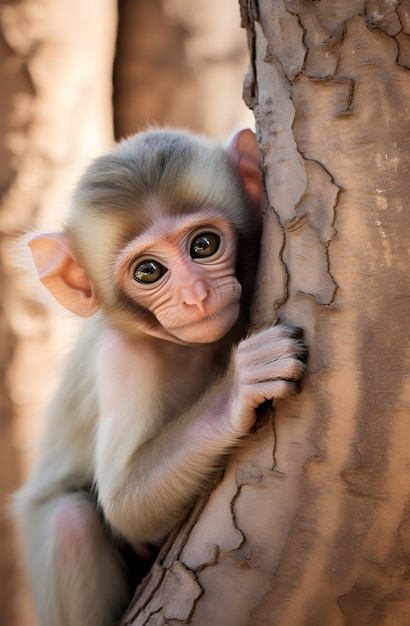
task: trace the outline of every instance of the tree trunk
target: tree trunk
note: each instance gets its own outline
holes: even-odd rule
[[[116,59],[114,69],[114,111],[116,136],[120,138],[140,130],[153,123],[186,128],[212,136],[220,136],[253,123],[252,115],[241,99],[243,75],[247,68],[248,58],[245,33],[241,30],[237,0],[169,0],[119,0],[119,21]]]
[[[61,336],[57,338],[57,321],[36,301],[32,280],[27,279],[27,269],[20,258],[24,250],[14,250],[15,237],[32,228],[56,228],[65,211],[68,195],[86,160],[105,149],[112,142],[111,78],[115,39],[116,3],[111,0],[61,2],[57,0],[22,0],[13,2],[0,0],[0,190],[0,503],[0,624],[6,626],[27,626],[34,623],[27,594],[20,578],[20,568],[11,524],[6,514],[10,493],[18,487],[26,471],[33,441],[39,429],[38,413],[48,397],[56,378],[56,340],[61,345]],[[23,266],[19,271],[16,261]]]
[[[178,625],[277,626],[408,626],[410,619],[409,559],[410,555],[410,401],[408,320],[410,309],[410,292],[408,263],[410,175],[410,1],[381,0],[261,0],[241,1],[242,16],[249,36],[252,68],[246,83],[246,100],[255,111],[268,199],[254,324],[270,323],[277,317],[304,327],[310,351],[309,372],[300,397],[278,404],[273,421],[265,421],[228,465],[222,481],[196,509],[184,527],[170,541],[138,591],[124,624],[136,626]]]

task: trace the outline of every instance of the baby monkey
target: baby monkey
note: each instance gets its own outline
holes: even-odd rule
[[[90,318],[66,366],[62,383],[48,411],[47,422],[33,474],[17,497],[17,509],[34,598],[41,626],[113,626],[129,600],[129,586],[122,553],[125,543],[143,558],[150,558],[150,545],[159,546],[172,528],[182,520],[230,451],[234,449],[254,425],[257,406],[265,401],[282,398],[295,391],[304,370],[304,348],[295,329],[280,324],[247,337],[247,318],[257,264],[263,196],[259,154],[253,133],[248,130],[238,133],[227,148],[185,132],[159,129],[140,133],[118,144],[112,151],[94,161],[79,181],[63,231],[35,236],[29,243],[40,280],[60,303],[74,314]]]

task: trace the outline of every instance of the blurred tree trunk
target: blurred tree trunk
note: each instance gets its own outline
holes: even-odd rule
[[[108,146],[112,140],[111,79],[116,27],[116,1],[102,0],[62,2],[58,0],[22,0],[13,2],[0,0],[0,191],[0,496],[1,504],[0,527],[0,623],[5,626],[27,626],[34,623],[26,593],[20,581],[19,565],[11,526],[5,514],[8,495],[19,486],[29,462],[28,442],[32,440],[39,427],[38,412],[44,403],[56,378],[56,322],[35,300],[24,272],[16,269],[14,261],[20,262],[20,252],[13,251],[14,237],[31,228],[56,228],[64,212],[68,194],[85,161]]]
[[[301,397],[279,404],[273,421],[265,421],[228,466],[222,481],[196,509],[182,529],[172,537],[138,591],[123,624],[153,626],[177,624],[243,626],[407,626],[410,622],[409,560],[410,556],[410,350],[408,329],[410,309],[409,257],[410,131],[410,1],[383,0],[251,0],[241,0],[242,18],[249,36],[252,70],[247,78],[246,98],[255,113],[266,179],[267,199],[262,259],[255,312],[255,325],[273,322],[276,317],[303,326],[310,349],[309,370]]]
[[[23,480],[31,459],[30,445],[42,426],[38,417],[57,380],[60,352],[72,342],[67,337],[67,320],[60,322],[36,302],[31,278],[16,269],[14,261],[21,254],[12,252],[15,236],[34,227],[42,230],[58,228],[66,208],[68,194],[89,157],[106,149],[112,141],[112,72],[117,22],[117,2],[113,0],[70,1],[50,0],[0,0],[0,177],[1,187],[0,216],[0,498],[2,511],[10,494]],[[239,28],[240,19],[236,0],[225,0],[222,8],[217,1],[191,0],[118,0],[120,19],[114,77],[116,134],[120,137],[153,122],[185,126],[214,135],[231,132],[237,126],[248,125],[252,117],[240,99],[242,77],[248,62],[245,34]],[[0,518],[0,624],[18,626],[33,624],[26,593],[19,580],[19,568],[11,525],[3,514]]]
[[[245,33],[240,29],[240,18],[237,0],[166,0],[119,0],[119,22],[116,59],[114,69],[114,105],[115,135],[120,138],[142,129],[153,123],[182,127],[217,137],[253,123],[253,117],[241,99],[243,75],[248,66],[248,56]]]

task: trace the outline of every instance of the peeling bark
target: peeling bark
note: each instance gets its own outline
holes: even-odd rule
[[[264,166],[267,200],[260,281],[254,313],[254,325],[264,325],[277,317],[303,326],[310,349],[309,370],[301,396],[277,406],[273,422],[266,419],[228,466],[222,480],[166,547],[148,578],[137,591],[134,603],[124,623],[132,626],[172,624],[251,626],[403,626],[410,623],[409,555],[410,447],[410,351],[407,328],[410,309],[410,292],[408,263],[410,174],[410,2],[389,0],[274,0],[241,0],[242,19],[248,33],[252,67],[244,85],[247,102],[254,109]],[[180,614],[174,612],[176,592]],[[177,589],[168,579],[182,581]]]

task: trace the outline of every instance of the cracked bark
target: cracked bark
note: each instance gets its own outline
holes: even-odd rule
[[[228,465],[222,480],[169,541],[148,578],[143,582],[123,623],[138,626],[187,623],[202,626],[208,624],[298,626],[403,626],[410,623],[409,553],[410,447],[410,354],[407,329],[410,301],[408,262],[410,171],[410,1],[378,0],[275,0],[241,0],[242,18],[248,32],[252,59],[245,85],[246,100],[254,110],[263,160],[267,195],[262,259],[254,317],[256,327],[280,318],[304,327],[310,349],[309,370],[301,396],[277,406],[273,422],[267,419]]]
[[[248,32],[252,59],[244,90],[248,103],[254,110],[263,160],[268,203],[265,218],[262,259],[254,317],[256,327],[279,318],[304,326],[310,350],[309,371],[301,397],[278,405],[273,422],[266,420],[229,464],[222,480],[204,502],[200,502],[186,524],[173,536],[139,591],[123,624],[131,625],[189,624],[351,626],[410,624],[409,549],[410,396],[407,321],[410,309],[408,267],[410,168],[410,2],[345,0],[253,2],[241,1],[242,18]]]

